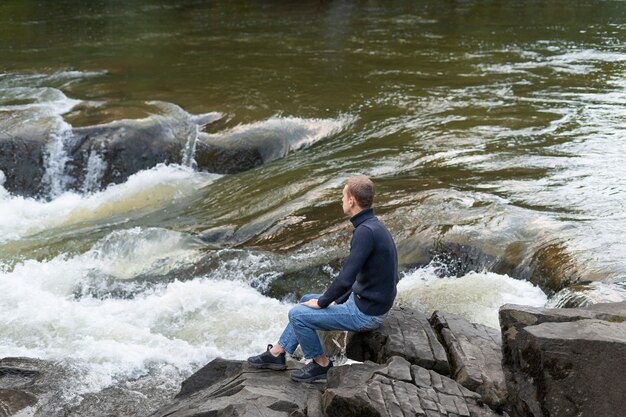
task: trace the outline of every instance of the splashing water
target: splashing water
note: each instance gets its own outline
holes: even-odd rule
[[[12,196],[0,187],[0,198],[4,191],[4,197],[0,199],[0,243],[33,235],[52,228],[87,222],[106,221],[121,215],[136,216],[145,215],[146,211],[153,211],[171,203],[175,200],[189,195],[220,177],[220,175],[195,172],[189,168],[176,165],[159,165],[151,169],[132,175],[125,183],[112,185],[104,190],[88,195],[83,195],[73,192],[65,192],[49,202],[16,196]]]
[[[473,272],[461,277],[441,277],[440,265],[432,263],[427,266],[404,274],[398,285],[397,304],[418,309],[428,315],[436,310],[459,314],[471,322],[483,324],[494,328],[499,329],[498,311],[500,306],[510,303],[541,307],[546,306],[547,296],[539,288],[528,282],[517,280],[507,276],[488,272]]]

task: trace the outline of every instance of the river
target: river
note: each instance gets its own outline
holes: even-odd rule
[[[626,300],[626,161],[626,3],[618,1],[297,1],[60,1],[10,0],[0,3],[0,135],[19,131],[46,132],[45,195],[26,197],[0,186],[0,356],[23,356],[68,361],[84,370],[67,391],[85,393],[149,376],[152,381],[170,381],[169,394],[183,377],[215,357],[242,359],[276,340],[286,320],[286,312],[301,293],[322,290],[335,277],[348,250],[351,228],[340,207],[342,184],[351,174],[370,175],[377,185],[376,212],[396,237],[401,267],[398,302],[431,313],[435,308],[458,313],[471,320],[498,328],[497,310],[504,302],[563,307]],[[131,119],[208,117],[215,120],[187,141],[184,163],[157,166],[135,173],[122,183],[98,187],[103,161],[92,154],[81,186],[72,185],[65,142],[71,129]],[[198,171],[194,163],[195,140],[288,140],[294,143],[287,156],[235,175]]]

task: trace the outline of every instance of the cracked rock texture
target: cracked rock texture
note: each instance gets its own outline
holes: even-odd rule
[[[503,362],[509,396],[508,400],[510,413],[516,416],[546,417],[593,416],[622,416],[626,407],[626,387],[621,382],[626,371],[626,302],[607,304],[599,304],[585,309],[545,309],[511,305],[502,306],[500,310],[500,320],[503,338]]]
[[[346,348],[346,356],[351,359],[359,361],[370,361],[382,364],[393,356],[400,356],[412,363],[445,375],[450,374],[450,366],[445,349],[439,341],[426,316],[417,310],[400,307],[393,307],[381,328],[374,331],[365,333],[351,333]]]
[[[483,325],[472,323],[459,316],[454,314],[436,311],[431,318],[431,323],[441,336],[451,359],[452,377],[463,386],[481,395],[484,402],[495,409],[500,409],[505,403],[507,397],[505,376],[502,367],[501,336],[499,331]]]
[[[323,409],[328,417],[373,416],[412,417],[459,416],[487,417],[499,415],[483,404],[479,395],[465,388],[453,380],[435,372],[410,363],[401,357],[392,357],[387,364],[383,365],[368,362],[334,368],[329,372],[327,388],[323,395]]]

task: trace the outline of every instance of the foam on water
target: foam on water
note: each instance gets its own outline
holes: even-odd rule
[[[113,281],[122,280],[139,273],[153,273],[166,258],[186,259],[192,263],[199,251],[190,238],[181,234],[160,229],[136,229],[115,232],[96,244],[89,252],[72,257],[60,256],[45,262],[29,260],[17,265],[11,272],[0,272],[0,349],[4,356],[24,356],[55,360],[69,359],[86,365],[89,370],[92,389],[102,388],[115,380],[143,375],[151,369],[171,365],[183,372],[218,356],[241,359],[258,351],[268,341],[275,340],[286,323],[289,306],[263,296],[248,285],[236,279],[211,279],[201,276],[185,282],[176,281],[154,286],[129,298],[77,296],[77,289],[90,284],[90,276],[113,276]]]
[[[64,192],[52,201],[43,201],[11,195],[0,185],[0,242],[17,239],[35,234],[48,229],[83,222],[110,219],[123,215],[130,217],[159,209],[176,199],[189,195],[221,176],[215,174],[199,173],[188,167],[161,164],[149,170],[142,171],[130,176],[125,183],[112,185],[102,191],[88,195],[71,192]]]
[[[472,272],[462,277],[448,277],[440,278],[440,272],[437,265],[431,263],[429,266],[405,273],[398,285],[397,304],[413,307],[427,314],[440,310],[461,315],[469,321],[482,324],[499,329],[498,310],[500,306],[508,303],[519,304],[541,307],[547,303],[547,297],[539,288],[528,282],[514,279],[508,276],[487,272],[478,273]]]
[[[323,119],[275,116],[263,121],[239,125],[231,129],[218,133],[205,135],[204,139],[228,142],[236,140],[244,140],[248,141],[268,138],[272,141],[288,141],[286,152],[292,152],[309,146],[348,127],[354,120],[353,116],[344,115],[334,119]]]

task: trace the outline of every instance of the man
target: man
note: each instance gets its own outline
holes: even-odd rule
[[[306,359],[313,359],[310,363],[292,374],[293,381],[308,382],[326,378],[327,371],[334,365],[325,355],[316,331],[344,330],[358,332],[374,330],[382,324],[395,299],[398,279],[397,268],[397,252],[392,236],[382,223],[374,216],[372,206],[374,195],[374,184],[367,177],[357,176],[349,179],[343,189],[342,204],[344,213],[349,216],[354,227],[350,253],[340,274],[322,295],[312,294],[304,296],[289,312],[289,322],[276,345],[268,345],[267,351],[259,355],[248,358],[248,362],[252,367],[280,370],[286,369],[285,352],[293,353],[299,343]]]

